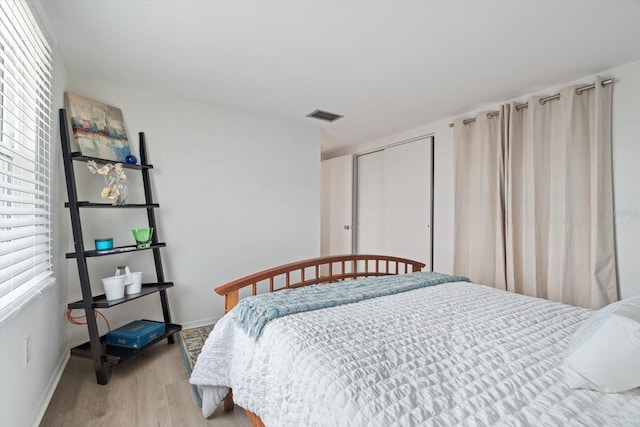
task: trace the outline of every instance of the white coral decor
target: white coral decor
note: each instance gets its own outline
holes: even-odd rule
[[[124,172],[122,163],[111,164],[109,163],[99,166],[95,161],[91,160],[87,162],[88,171],[93,174],[103,175],[106,185],[101,192],[101,198],[114,202],[114,204],[124,204],[127,194],[127,178]]]

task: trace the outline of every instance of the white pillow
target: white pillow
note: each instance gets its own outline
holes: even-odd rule
[[[640,386],[640,296],[635,296],[609,305],[598,311],[577,330],[568,346],[564,363],[565,373],[565,381],[571,389],[581,388],[610,393],[621,392]]]

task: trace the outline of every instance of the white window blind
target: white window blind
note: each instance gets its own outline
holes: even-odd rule
[[[22,0],[0,0],[0,321],[4,320],[53,281],[51,267],[51,214],[50,209],[51,179],[50,170],[51,104],[52,64],[50,48],[26,2]]]

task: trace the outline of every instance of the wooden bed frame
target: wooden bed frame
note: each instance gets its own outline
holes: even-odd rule
[[[238,304],[241,289],[250,287],[251,295],[256,295],[259,289],[268,285],[268,293],[284,289],[301,287],[316,284],[329,283],[358,278],[402,274],[420,271],[425,267],[424,263],[403,258],[377,255],[342,255],[338,256],[322,257],[292,263],[262,271],[233,281],[215,288],[216,293],[225,297],[225,314]],[[224,409],[227,413],[235,408],[231,389],[224,400]],[[249,411],[245,410],[250,421],[254,427],[265,427],[258,416]],[[284,279],[284,285],[280,284]]]

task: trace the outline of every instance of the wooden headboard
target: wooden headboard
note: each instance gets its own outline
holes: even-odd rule
[[[290,288],[294,288],[316,284],[334,282],[361,277],[368,277],[400,274],[420,271],[426,264],[403,258],[378,255],[364,255],[354,254],[315,258],[296,262],[272,268],[241,278],[215,288],[215,292],[225,297],[225,313],[232,309],[238,302],[240,289],[251,286],[251,294],[256,295],[263,285],[270,292]],[[280,284],[284,279],[284,285]]]

